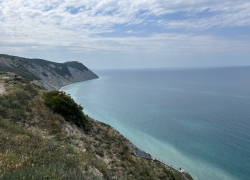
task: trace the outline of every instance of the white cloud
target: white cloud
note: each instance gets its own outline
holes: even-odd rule
[[[86,35],[113,31],[112,27],[116,25],[126,24],[130,25],[135,24],[141,24],[146,23],[148,15],[158,16],[169,13],[174,13],[179,11],[183,11],[191,13],[199,12],[208,9],[211,11],[218,11],[220,14],[209,18],[197,18],[199,19],[190,18],[186,20],[178,21],[170,21],[162,20],[158,23],[168,28],[176,27],[177,28],[196,28],[196,26],[206,27],[215,26],[218,24],[222,24],[225,26],[232,26],[230,21],[236,20],[232,24],[237,26],[242,25],[249,25],[249,3],[245,0],[238,1],[228,0],[195,0],[191,1],[181,0],[127,0],[83,0],[79,1],[73,0],[38,0],[34,1],[30,0],[3,0],[0,4],[0,19],[4,19],[4,24],[9,28],[13,28],[13,25],[17,30],[16,34],[23,28],[28,26],[32,27],[36,23],[36,33],[40,33],[40,29],[44,29],[44,25],[48,30],[53,26],[60,31],[65,29],[73,31],[78,31]],[[80,10],[76,14],[72,14],[68,11],[75,8]],[[30,33],[33,28],[28,32]]]
[[[160,54],[164,55],[175,54],[189,54],[202,53],[207,54],[219,52],[225,53],[228,52],[248,52],[250,45],[249,41],[245,40],[235,40],[205,35],[198,35],[162,34],[158,34],[148,37],[126,37],[122,38],[120,37],[112,38],[79,36],[78,34],[61,34],[56,34],[56,40],[51,40],[51,36],[41,38],[37,37],[17,37],[19,38],[14,37],[10,38],[4,37],[0,39],[0,44],[2,44],[6,47],[8,47],[8,52],[19,50],[20,51],[35,51],[39,52],[46,51],[46,52],[55,51],[59,52],[63,49],[65,49],[69,52],[76,53],[91,52],[94,54],[102,52],[130,54]]]
[[[227,27],[246,26],[250,26],[250,3],[245,3],[244,5],[236,6],[234,10],[225,12],[218,14],[216,14],[210,17],[199,18],[191,18],[184,20],[170,20],[172,21],[164,20],[158,20],[158,24],[165,27],[169,29],[180,29],[184,28],[189,29],[208,29],[214,27]]]

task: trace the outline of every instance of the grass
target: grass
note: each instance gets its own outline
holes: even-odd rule
[[[94,155],[76,153],[68,144],[65,148],[62,148],[55,143],[55,141],[44,139],[30,131],[12,123],[25,121],[29,123],[39,121],[39,123],[32,125],[36,125],[41,129],[46,128],[50,134],[55,134],[61,138],[65,136],[61,131],[61,128],[58,122],[63,117],[55,113],[46,106],[42,97],[43,96],[40,92],[41,89],[33,85],[28,81],[24,79],[16,79],[7,80],[5,85],[7,88],[11,87],[7,94],[0,96],[0,153],[1,175],[0,179],[31,179],[29,178],[37,179],[41,179],[41,177],[48,177],[51,179],[82,179],[84,175],[79,165],[81,164],[80,160],[90,163]]]
[[[59,172],[63,171],[65,175],[70,175],[72,171],[76,172],[76,177],[81,177],[83,175],[78,167],[79,162],[79,158],[77,154],[73,151],[69,151],[66,149],[61,148],[56,145],[51,141],[42,139],[41,137],[16,125],[9,123],[3,122],[1,119],[0,124],[0,143],[0,157],[2,170],[2,179],[9,177],[17,177],[23,173],[28,177],[35,171],[42,168],[44,173],[54,173],[56,176],[61,177]],[[69,152],[72,156],[65,157]],[[53,167],[53,170],[49,171],[50,167]]]
[[[14,124],[6,122],[0,119],[0,162],[1,166],[0,173],[1,174],[0,179],[22,179],[24,176],[24,179],[40,179],[48,177],[50,179],[84,179],[86,176],[82,171],[79,165],[81,165],[83,161],[91,165],[91,161],[95,155],[89,154],[81,154],[76,152],[72,147],[68,146],[62,148],[55,144],[53,141],[44,139],[28,130]],[[101,171],[105,172],[106,170],[102,161],[95,160],[95,166],[99,168]]]
[[[20,121],[28,118],[30,114],[31,108],[30,103],[33,98],[39,94],[38,91],[39,88],[36,87],[31,85],[30,82],[24,79],[17,78],[15,79],[10,79],[6,80],[6,86],[10,88],[5,90],[9,90],[8,94],[2,95],[4,96],[0,96],[0,115],[1,117],[10,119],[13,121]]]

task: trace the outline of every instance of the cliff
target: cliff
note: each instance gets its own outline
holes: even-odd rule
[[[64,86],[74,83],[79,82],[85,81],[98,78],[99,77],[81,63],[75,61],[71,61],[63,63],[57,63],[40,59],[29,59],[15,56],[11,56],[2,54],[0,54],[0,71],[12,72],[25,78],[29,80],[33,83],[47,90],[57,90]]]

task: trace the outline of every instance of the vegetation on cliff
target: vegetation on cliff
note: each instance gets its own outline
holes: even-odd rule
[[[0,179],[56,179],[60,180],[65,179],[128,179],[181,180],[183,179],[181,173],[157,161],[136,156],[131,152],[131,148],[136,148],[124,137],[117,131],[110,126],[90,118],[82,112],[82,106],[78,105],[71,97],[63,92],[55,91],[48,92],[35,85],[31,84],[28,80],[21,78],[0,79],[4,85],[6,94],[0,96]],[[6,76],[3,73],[0,77]]]
[[[87,122],[86,117],[83,112],[82,113],[83,108],[82,106],[77,104],[71,97],[64,92],[60,91],[52,91],[44,93],[45,104],[49,107],[56,113],[60,114],[65,117],[65,120],[69,122],[72,122],[81,128],[85,126]]]

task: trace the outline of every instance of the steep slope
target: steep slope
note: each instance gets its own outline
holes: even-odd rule
[[[0,71],[4,71],[16,73],[21,76],[31,81],[35,84],[48,90],[57,90],[64,86],[74,83],[89,80],[98,78],[99,77],[81,63],[75,61],[63,63],[57,63],[44,60],[40,59],[29,59],[15,56],[11,56],[2,54],[0,54]]]

